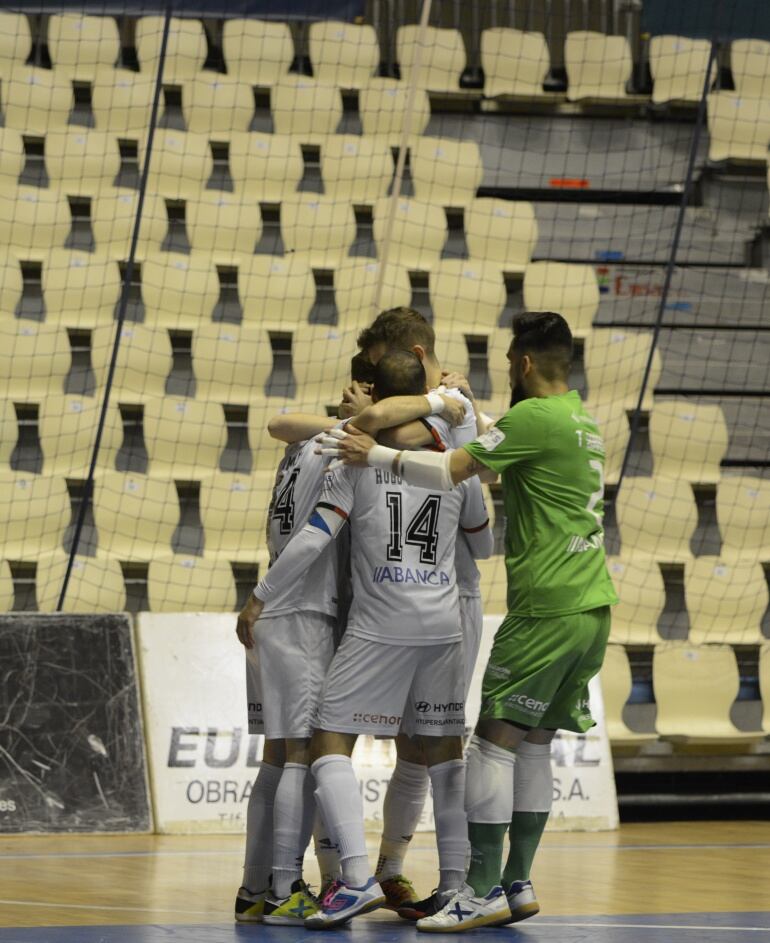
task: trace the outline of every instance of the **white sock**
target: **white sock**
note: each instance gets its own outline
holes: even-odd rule
[[[273,892],[275,898],[282,899],[290,896],[292,883],[301,878],[304,853],[309,843],[315,816],[314,782],[307,765],[286,762],[275,796],[274,805]]]
[[[440,874],[439,891],[444,892],[457,889],[464,883],[468,845],[467,817],[465,811],[465,782],[466,768],[464,759],[455,759],[432,766],[428,770],[433,792],[433,801]]]
[[[398,758],[385,795],[383,811],[383,832],[376,872],[376,876],[382,880],[401,874],[403,870],[403,862],[411,840],[421,817],[430,781],[427,768],[423,765],[411,763]]]
[[[505,824],[510,823],[513,811],[514,795],[514,767],[516,759],[515,754],[475,735],[467,752],[467,783],[465,805],[469,822],[475,824]]]
[[[314,830],[314,848],[320,874],[321,887],[340,877],[340,868],[339,849],[334,841],[316,803],[316,820]]]
[[[247,812],[246,847],[242,886],[253,893],[260,893],[267,888],[272,866],[273,840],[273,811],[275,794],[283,772],[283,768],[270,765],[262,762],[249,798]]]
[[[553,798],[553,778],[551,762],[551,744],[535,744],[524,740],[516,749],[516,770],[513,812],[528,812],[551,813]]]
[[[331,836],[339,848],[340,860],[343,880],[350,886],[357,887],[364,885],[371,875],[366,848],[362,798],[350,757],[332,754],[320,758],[313,763],[312,770],[316,783],[315,797],[322,815],[328,826]]]

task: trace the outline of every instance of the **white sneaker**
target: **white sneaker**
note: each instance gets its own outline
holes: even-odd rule
[[[540,909],[531,880],[512,882],[506,893],[511,914],[511,918],[506,923],[515,923],[536,915]]]
[[[377,879],[372,876],[363,887],[351,887],[341,880],[334,881],[320,902],[320,908],[318,912],[307,917],[304,921],[304,926],[309,929],[325,929],[342,925],[356,916],[367,913],[380,907],[387,901]]]
[[[417,921],[417,930],[425,932],[461,932],[484,926],[497,926],[509,922],[511,914],[505,892],[501,886],[496,886],[484,897],[475,896],[472,888],[466,884],[453,894],[442,909],[432,916],[425,917]]]

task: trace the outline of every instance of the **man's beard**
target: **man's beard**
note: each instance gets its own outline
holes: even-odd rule
[[[524,388],[523,384],[519,381],[513,385],[510,403],[511,408],[520,402],[528,398],[528,395]]]

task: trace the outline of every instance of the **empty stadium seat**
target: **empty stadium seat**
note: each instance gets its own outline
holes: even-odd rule
[[[72,217],[68,202],[64,196],[55,190],[30,187],[21,187],[0,192],[0,230],[4,244],[19,250],[32,250],[40,252],[63,246],[71,231]]]
[[[730,46],[731,69],[736,92],[743,96],[766,99],[770,98],[770,42],[759,39],[734,39]]]
[[[101,70],[110,70],[117,65],[120,55],[120,39],[116,19],[110,16],[93,16],[76,13],[63,13],[50,16],[47,29],[47,42],[54,69],[81,81],[91,81]]]
[[[649,64],[653,80],[652,101],[656,104],[663,104],[671,101],[698,102],[703,94],[706,72],[709,63],[711,43],[706,40],[695,40],[679,36],[662,35],[652,37],[649,46]],[[716,62],[712,67],[712,80],[716,72]]]
[[[286,252],[301,255],[315,268],[333,268],[346,257],[356,237],[357,229],[355,216],[352,205],[313,194],[300,194],[284,199],[281,205],[281,234]]]
[[[410,147],[410,167],[415,197],[423,201],[437,203],[444,206],[465,206],[476,197],[476,192],[482,181],[484,173],[479,146],[475,141],[460,141],[444,138],[421,137],[414,140]]]
[[[255,102],[252,87],[245,82],[215,72],[204,72],[184,87],[182,96],[183,112],[188,131],[207,134],[214,139],[228,140],[234,132],[248,132],[255,110]]]
[[[656,400],[649,421],[649,436],[654,462],[654,474],[660,476],[682,478],[695,483],[714,483],[719,481],[721,475],[720,464],[728,449],[728,432],[723,411],[720,406],[694,403],[682,399],[665,401]]]
[[[112,186],[121,169],[121,156],[117,137],[104,132],[79,128],[71,128],[64,130],[52,130],[46,135],[45,148],[45,164],[51,186],[59,189],[64,193],[73,193],[83,196],[95,194],[101,189]]]
[[[335,135],[326,139],[321,149],[321,171],[325,196],[331,199],[348,202],[354,205],[371,204],[387,194],[393,175],[394,167],[392,155],[388,143],[374,137],[351,135]]]
[[[762,728],[766,734],[770,735],[770,642],[761,645],[759,659],[759,679],[761,696],[763,707],[763,713]]]
[[[606,484],[616,484],[619,478],[623,460],[630,437],[630,426],[625,405],[621,402],[607,401],[590,406],[590,412],[596,421],[605,446],[604,479]]]
[[[0,186],[6,190],[15,187],[26,163],[26,158],[22,136],[20,132],[7,128],[0,128]]]
[[[243,326],[255,328],[269,324],[276,329],[290,329],[307,325],[310,311],[315,301],[316,289],[309,260],[301,255],[288,255],[284,257],[257,255],[243,260],[239,270],[239,295],[243,309]]]
[[[575,337],[585,337],[591,330],[594,317],[598,309],[600,297],[596,274],[592,266],[546,261],[530,263],[525,270],[523,290],[524,307],[530,311],[551,311],[559,313],[567,320]]]
[[[212,174],[214,166],[210,142],[206,136],[189,132],[182,132],[167,130],[157,130],[154,137],[148,184],[149,192],[173,199],[195,198],[204,190]],[[144,161],[146,154],[146,141],[141,141],[140,146],[140,160]]]
[[[99,72],[91,86],[91,107],[97,130],[135,139],[145,134],[150,124],[155,86],[155,80],[152,75],[135,73],[126,69],[120,69],[113,72]]]
[[[125,611],[126,606],[126,591],[121,567],[117,560],[98,557],[76,556],[73,563],[61,612],[71,613],[113,613]],[[36,578],[36,595],[38,610],[47,613],[56,612],[68,564],[68,554],[56,553],[42,557],[37,563]]]
[[[529,264],[538,239],[538,227],[532,203],[510,201],[492,198],[478,198],[470,201],[464,210],[464,224],[468,253],[471,259],[496,262],[503,272],[523,273]]]
[[[0,558],[12,561],[34,561],[44,554],[61,550],[65,531],[71,521],[71,506],[65,478],[10,472],[0,473],[0,492],[4,495],[0,505]]]
[[[612,610],[611,637],[612,642],[630,645],[651,645],[661,640],[656,626],[666,604],[665,584],[659,567],[654,560],[633,558],[608,557],[607,566],[620,601]]]
[[[439,261],[448,233],[446,215],[442,207],[412,199],[398,198],[387,259],[388,264],[401,264],[412,270],[428,270]],[[383,244],[388,231],[392,200],[384,197],[376,202],[373,212],[373,232],[379,259],[383,262]]]
[[[163,66],[163,82],[167,83],[196,77],[202,69],[207,56],[208,48],[203,26],[199,19],[171,17],[165,59]],[[136,35],[135,44],[140,66],[142,72],[155,75],[159,68],[164,28],[164,18],[160,16],[143,16],[136,22]]]
[[[770,99],[753,98],[730,91],[720,91],[709,94],[707,106],[709,137],[709,161],[740,160],[766,163],[768,157],[768,145],[770,141]]]
[[[202,253],[188,255],[176,253],[164,253],[149,258],[142,263],[142,293],[145,309],[145,323],[149,326],[188,330],[194,330],[201,324],[211,321],[212,313],[220,295],[220,283],[210,255]]]
[[[251,256],[262,235],[262,219],[259,206],[241,196],[219,191],[204,191],[197,198],[186,201],[186,229],[192,251],[208,253],[215,263],[231,264],[241,256]]]
[[[729,645],[709,645],[697,646],[681,642],[666,642],[656,646],[653,659],[653,684],[657,706],[656,729],[660,735],[694,742],[735,741],[761,738],[762,733],[747,733],[737,729],[730,718],[730,711],[739,691],[740,678],[735,654]]]
[[[41,281],[47,322],[59,324],[64,327],[89,327],[112,324],[116,307],[120,297],[122,281],[118,264],[108,257],[85,252],[56,249],[43,256]]]
[[[101,421],[102,401],[99,397],[63,396],[51,395],[40,400],[38,414],[38,434],[43,457],[43,470],[45,474],[80,479],[87,478],[93,454],[97,430]],[[113,400],[108,406],[103,428],[98,457],[98,468],[115,471],[115,460],[123,441],[123,425],[118,407]]]
[[[627,332],[609,328],[594,329],[586,338],[584,349],[584,366],[588,389],[589,410],[603,403],[620,403],[629,409],[636,409],[647,366],[653,335],[647,332]],[[642,404],[643,409],[648,410],[652,408],[654,390],[663,368],[659,350],[655,350]]]
[[[703,556],[687,563],[685,569],[685,596],[690,623],[689,642],[696,645],[712,642],[718,642],[736,645],[757,644],[762,642],[761,621],[770,600],[763,569],[759,563],[731,563],[717,557]]]
[[[430,273],[430,300],[437,328],[448,330],[457,322],[470,321],[482,328],[496,328],[506,302],[506,288],[502,273],[496,264],[469,260],[445,259],[436,263]]]
[[[356,343],[358,332],[357,328],[346,330],[339,328],[313,325],[294,332],[292,340],[292,367],[297,386],[297,398],[321,400],[330,396],[333,403],[341,398],[342,389],[350,383],[350,360],[357,349]]]
[[[265,395],[265,385],[273,365],[272,349],[267,331],[222,324],[208,324],[197,327],[193,334],[192,345],[193,368],[196,379],[196,398],[221,403],[245,404],[256,399],[262,401]]]
[[[632,688],[632,675],[628,657],[622,644],[608,644],[600,676],[607,734],[613,746],[637,746],[657,739],[656,734],[635,732],[629,728],[623,719],[623,710],[631,694]]]
[[[275,468],[282,457],[287,444],[280,440],[272,437],[268,431],[268,422],[279,413],[302,413],[308,415],[324,416],[327,412],[322,402],[315,401],[307,402],[291,402],[280,407],[269,401],[259,404],[250,404],[248,410],[248,440],[251,451],[256,460],[254,464],[258,468],[264,469]],[[330,426],[335,420],[331,417],[329,421]]]
[[[686,481],[659,478],[625,477],[616,500],[616,514],[622,542],[622,555],[631,559],[639,557],[651,558],[662,563],[685,563],[692,558],[689,543],[697,525],[697,508],[690,485]]]
[[[19,433],[19,429],[16,412],[13,401],[9,399],[0,399],[0,472],[7,472],[10,459],[17,443]]]
[[[94,490],[93,513],[98,536],[98,557],[106,556],[123,561],[149,561],[156,557],[172,554],[171,541],[180,520],[180,511],[176,488],[172,480],[161,480],[147,476],[104,472],[96,478]]]
[[[0,315],[13,315],[23,294],[24,282],[20,261],[11,253],[0,253]]]
[[[369,325],[380,311],[395,307],[410,305],[412,290],[407,267],[390,263],[381,279],[380,263],[370,259],[360,258],[350,258],[342,261],[334,271],[334,292],[340,327],[349,327],[355,324]],[[380,278],[382,286],[378,302],[375,296]]]
[[[590,31],[569,32],[565,40],[564,53],[568,82],[567,97],[571,102],[585,99],[604,100],[622,100],[627,98],[626,86],[631,77],[633,66],[631,51],[628,41],[624,36],[612,36]]]
[[[254,86],[267,87],[275,84],[288,73],[294,57],[294,48],[289,26],[285,23],[255,19],[236,19],[225,19],[223,27],[223,51],[228,73],[233,76]]]
[[[372,25],[358,25],[332,20],[323,20],[309,24],[309,52],[314,75],[343,89],[356,89],[367,85],[374,75],[379,64],[380,55],[376,31]]]
[[[290,75],[282,78],[271,90],[271,108],[274,130],[277,134],[293,134],[304,144],[321,144],[328,135],[335,133],[342,117],[343,109],[340,91],[335,85],[303,76]]]
[[[25,402],[33,402],[49,393],[61,395],[71,364],[71,350],[66,331],[55,326],[27,321],[3,319],[0,323],[0,398],[20,398]]]
[[[227,443],[227,426],[221,404],[173,397],[148,400],[144,407],[143,430],[149,461],[148,473],[154,477],[169,478],[178,480],[197,479],[219,470],[220,457]]]
[[[739,475],[722,478],[717,489],[716,510],[722,541],[721,557],[731,561],[745,560],[750,561],[770,562],[770,481],[755,476]]]
[[[36,67],[17,66],[3,74],[0,90],[5,127],[15,128],[28,134],[44,134],[52,130],[66,127],[74,104],[74,95],[71,81],[60,73]]]
[[[13,580],[10,567],[7,561],[0,559],[0,612],[10,612],[13,607],[15,599],[15,594]]]
[[[467,61],[463,39],[459,30],[426,27],[421,51],[421,26],[413,24],[398,27],[396,39],[398,61],[404,83],[409,83],[412,79],[412,73],[417,67],[417,60],[420,59],[419,72],[416,83],[418,88],[441,92],[450,91],[460,92],[460,79],[466,67]]]
[[[304,164],[299,141],[291,136],[274,134],[249,133],[232,135],[229,147],[229,167],[237,195],[268,203],[279,203],[284,197],[295,193],[304,173]]]
[[[164,395],[166,380],[171,371],[173,360],[170,338],[166,330],[126,322],[122,328],[116,369],[111,394],[111,402],[141,403],[150,398]],[[104,387],[117,331],[114,326],[96,327],[91,336],[91,361],[98,386]]]
[[[276,472],[272,470],[255,472],[251,475],[215,474],[202,480],[200,490],[200,507],[205,536],[205,557],[237,562],[253,562],[264,558],[267,518]]]
[[[410,138],[421,135],[427,126],[431,113],[429,97],[423,89],[416,89],[411,103],[412,107],[408,110],[409,91],[405,84],[391,79],[374,79],[369,86],[359,92],[359,114],[364,135],[379,137],[396,146],[403,145],[403,135],[407,132]]]
[[[96,249],[99,253],[117,260],[124,260],[129,257],[138,209],[139,198],[137,191],[117,189],[96,194],[92,199],[90,213],[91,227]],[[161,197],[146,192],[144,200],[137,249],[137,258],[141,259],[159,251],[168,231],[168,215],[165,202]]]
[[[480,576],[480,586],[483,602],[484,613],[488,615],[506,613],[508,608],[507,603],[507,577],[504,556],[493,556],[487,559],[476,561]]]
[[[543,33],[496,27],[484,30],[481,35],[481,63],[485,76],[484,91],[485,97],[508,96],[540,97],[544,95],[543,84],[550,70],[550,55]]]
[[[28,17],[22,13],[15,13],[3,11],[0,15],[0,58],[3,74],[7,74],[8,70],[14,66],[23,65],[27,61],[32,49],[32,40]]]
[[[150,562],[148,570],[148,595],[150,612],[199,612],[203,611],[224,612],[234,611],[236,604],[236,589],[230,564],[226,561],[195,557],[175,556],[168,559],[157,559]]]

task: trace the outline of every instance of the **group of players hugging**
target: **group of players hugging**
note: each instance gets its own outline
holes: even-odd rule
[[[265,735],[264,757],[249,800],[244,875],[235,903],[236,920],[322,929],[344,925],[354,917],[385,906],[427,932],[455,932],[514,923],[539,912],[529,872],[552,805],[551,740],[559,728],[584,733],[592,726],[587,684],[601,667],[610,627],[610,606],[617,601],[605,561],[602,523],[604,446],[595,422],[568,383],[573,338],[565,320],[556,313],[522,313],[515,318],[509,352],[512,407],[496,423],[480,411],[465,377],[444,372],[436,357],[434,329],[417,311],[399,307],[383,313],[362,334],[335,425],[325,416],[281,413],[269,422],[270,433],[288,444],[277,474],[269,515],[270,566],[239,615],[236,632],[246,651],[250,731]],[[507,615],[496,634],[483,680],[481,714],[465,751],[465,702],[481,638],[482,613],[477,560],[492,555],[493,541],[481,484],[500,475],[506,520]],[[397,760],[384,802],[383,833],[376,871],[372,874],[366,847],[362,796],[350,757],[361,734],[396,738]],[[421,900],[403,872],[408,847],[431,786],[440,872],[438,888]],[[316,898],[302,879],[302,860],[313,833],[323,886]],[[511,839],[507,861],[502,867],[505,834]]]

